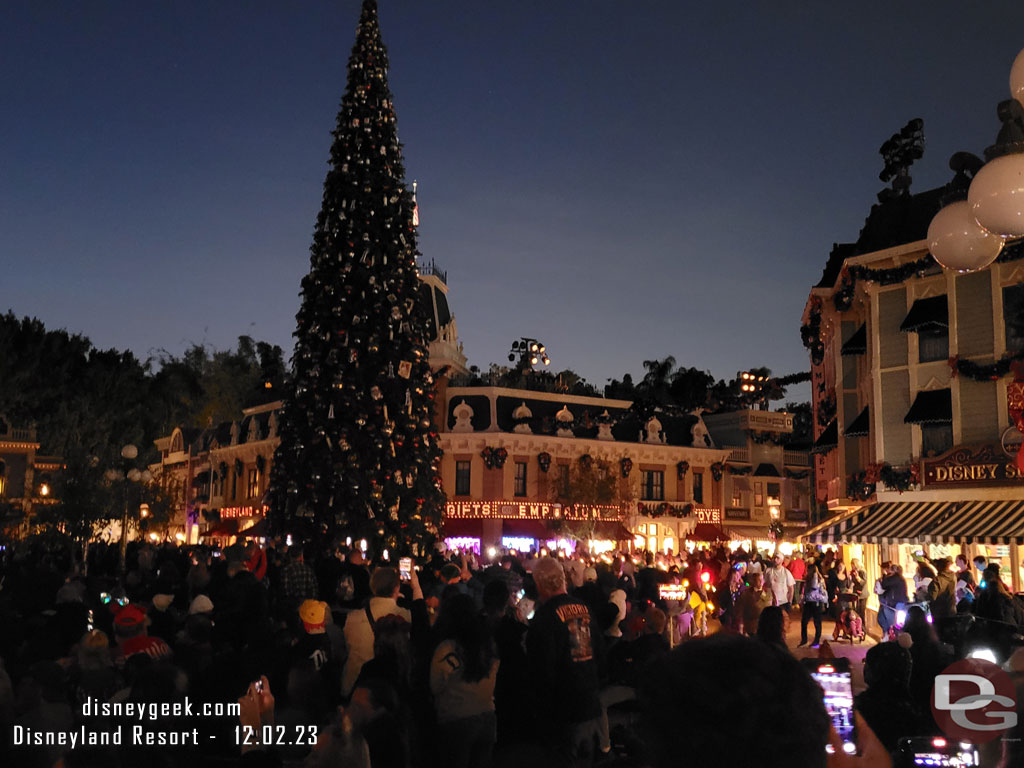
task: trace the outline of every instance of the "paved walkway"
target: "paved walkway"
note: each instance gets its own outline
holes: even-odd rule
[[[868,650],[877,643],[869,635],[865,640],[852,643],[848,640],[833,641],[834,622],[827,618],[822,621],[822,642],[827,641],[835,656],[849,659],[854,693],[858,693],[866,688],[863,678],[863,662]],[[797,659],[819,657],[821,649],[813,649],[809,646],[797,647],[800,640],[800,612],[795,610],[790,613],[791,619],[786,643]],[[813,641],[814,624],[810,622],[808,626],[809,641]]]

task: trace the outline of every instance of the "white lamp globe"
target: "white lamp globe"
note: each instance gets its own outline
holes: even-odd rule
[[[1017,56],[1011,68],[1010,77],[1010,88],[1011,96],[1024,106],[1024,49]]]
[[[981,269],[989,265],[999,256],[1004,244],[1003,239],[982,228],[972,216],[967,201],[958,201],[945,206],[934,217],[929,226],[927,236],[929,251],[938,263],[948,269],[965,272]]]
[[[971,183],[968,194],[968,202],[972,215],[983,228],[1002,237],[1018,237],[1024,235],[1024,153],[1014,153],[995,158],[980,169]]]

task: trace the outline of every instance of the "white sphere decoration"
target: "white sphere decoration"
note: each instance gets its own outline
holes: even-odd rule
[[[963,272],[981,269],[989,265],[999,256],[1004,244],[1003,239],[982,228],[973,217],[967,201],[958,201],[945,206],[934,217],[929,226],[927,236],[929,251],[938,263],[946,268]]]
[[[995,158],[982,167],[975,176],[969,188],[968,201],[972,215],[983,228],[1002,237],[1015,237],[1024,236],[1024,153],[1014,153]]]
[[[1024,106],[1024,50],[1022,50],[1015,59],[1010,71],[1010,88],[1011,96]]]

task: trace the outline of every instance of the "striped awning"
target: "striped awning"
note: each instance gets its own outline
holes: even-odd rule
[[[937,518],[922,538],[925,542],[938,543],[983,544],[995,545],[1024,544],[1024,500],[996,500],[992,501],[966,501],[954,506],[943,515]]]
[[[884,502],[871,505],[861,521],[844,532],[844,540],[854,543],[885,544],[918,543],[923,541],[924,532],[957,505],[951,502]]]
[[[864,507],[857,510],[845,513],[818,524],[800,535],[800,539],[808,543],[821,545],[842,543],[845,539],[845,532],[862,520],[868,508]]]

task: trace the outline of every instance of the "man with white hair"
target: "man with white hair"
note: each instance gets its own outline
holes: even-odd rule
[[[558,766],[590,766],[600,745],[602,710],[599,694],[598,660],[600,656],[601,635],[586,604],[568,595],[564,570],[555,558],[543,557],[532,571],[538,594],[538,606],[526,638],[527,660],[537,696],[539,737]]]

